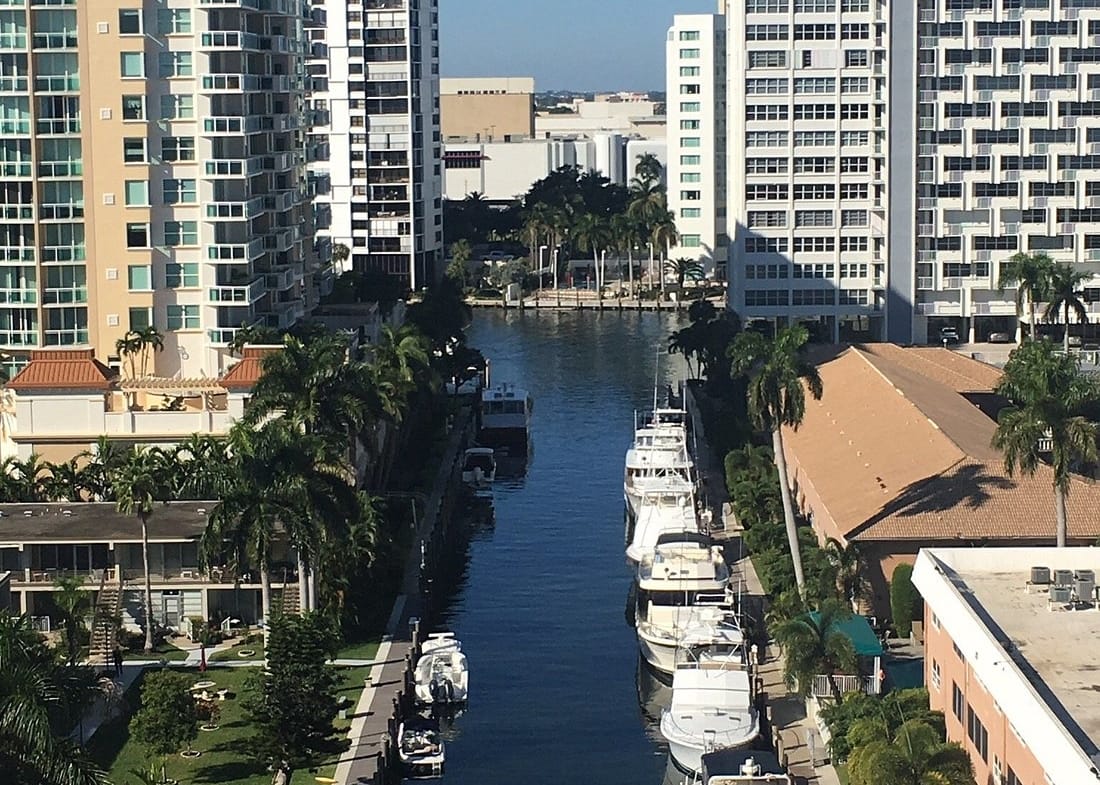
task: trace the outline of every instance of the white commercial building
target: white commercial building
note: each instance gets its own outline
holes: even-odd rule
[[[747,0],[715,16],[676,16],[668,44],[671,204],[685,238],[703,251],[729,237],[730,306],[745,318],[820,322],[827,337],[924,343],[948,326],[974,341],[1015,328],[1015,291],[999,289],[1002,267],[1016,252],[1044,252],[1089,274],[1100,272],[1100,183],[1100,57],[1100,4],[1091,0],[923,0],[907,3],[866,0]],[[1089,311],[1100,313],[1100,284],[1085,283]],[[724,99],[726,118],[711,113]],[[696,180],[694,147],[702,164]],[[724,63],[726,95],[720,94]],[[729,154],[717,151],[723,137]]]
[[[412,288],[420,288],[442,273],[442,194],[438,62],[438,0],[313,0],[314,6],[326,12],[326,25],[314,32],[314,60],[310,62],[314,108],[326,114],[327,124],[316,129],[317,137],[327,143],[327,156],[310,164],[313,183],[317,196],[318,234],[350,249],[345,269],[376,270],[406,279]]]

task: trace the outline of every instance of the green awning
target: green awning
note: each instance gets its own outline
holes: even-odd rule
[[[875,634],[866,618],[862,616],[853,615],[842,621],[834,623],[833,628],[847,636],[852,642],[857,655],[863,657],[870,657],[881,656],[884,652],[881,643]],[[816,623],[820,615],[816,612],[810,612],[810,616]]]

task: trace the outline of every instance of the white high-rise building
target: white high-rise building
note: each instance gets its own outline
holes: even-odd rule
[[[670,250],[670,257],[694,259],[703,263],[706,272],[722,276],[725,272],[729,239],[726,229],[727,193],[726,18],[722,15],[676,15],[667,40],[667,186],[670,209],[674,210],[680,241]]]
[[[724,232],[729,238],[730,307],[746,319],[818,322],[819,338],[938,342],[942,328],[954,328],[965,341],[1016,332],[1015,290],[999,288],[1004,265],[1017,252],[1043,252],[1094,277],[1082,287],[1090,314],[1100,308],[1100,148],[1100,1],[1087,0],[747,0],[714,16],[677,16],[669,36],[670,203],[687,244],[719,245]],[[708,113],[724,99],[705,63],[726,63],[726,193],[717,182],[721,155],[694,174],[691,146],[718,151],[721,121]],[[726,42],[711,30],[725,21]]]
[[[442,191],[439,105],[438,0],[313,0],[314,7],[325,11],[325,26],[314,31],[314,59],[310,66],[314,108],[326,114],[327,125],[315,129],[323,154],[310,167],[317,198],[318,235],[334,246],[348,249],[348,259],[338,262],[343,269],[380,271],[404,279],[412,289],[421,288],[442,274]]]

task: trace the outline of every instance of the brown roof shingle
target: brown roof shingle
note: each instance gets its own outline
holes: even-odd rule
[[[80,350],[36,350],[31,353],[31,360],[6,386],[17,391],[24,390],[74,390],[78,389],[109,390],[118,373],[97,360],[92,349]]]
[[[1004,403],[991,392],[1001,375],[999,370],[945,349],[907,349],[885,343],[851,348],[819,364],[825,393],[820,401],[809,400],[803,424],[798,431],[784,430],[786,452],[798,482],[810,485],[839,529],[848,539],[869,540],[1044,538],[1054,536],[1054,504],[1051,469],[1042,465],[1034,477],[1006,475],[1001,454],[991,446],[997,409]],[[1088,512],[1100,508],[1100,487],[1076,478],[1069,501],[1070,535],[1076,537],[1100,536],[1100,517]]]

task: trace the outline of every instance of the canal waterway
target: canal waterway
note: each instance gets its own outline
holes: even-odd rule
[[[622,486],[624,454],[631,438],[634,410],[652,407],[655,372],[663,385],[683,376],[682,358],[656,355],[683,317],[672,314],[596,312],[477,312],[468,339],[490,359],[493,383],[507,381],[527,388],[534,398],[533,449],[524,477],[498,482],[494,491],[495,521],[474,531],[459,578],[437,622],[456,631],[472,665],[470,709],[456,721],[447,747],[447,784],[490,785],[494,783],[598,783],[602,785],[659,785],[665,772],[666,750],[640,706],[636,681],[638,662],[636,640],[623,615],[631,576],[625,565]]]

